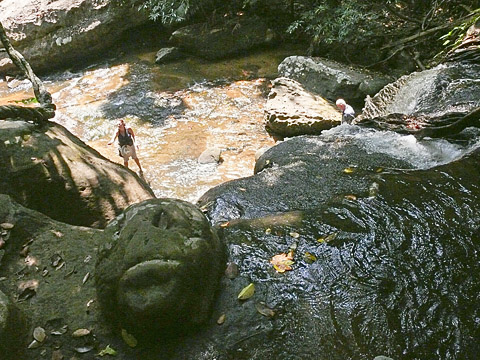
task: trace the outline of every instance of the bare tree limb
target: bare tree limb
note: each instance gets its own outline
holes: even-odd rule
[[[34,73],[30,65],[20,53],[13,48],[6,34],[6,33],[4,28],[0,21],[0,40],[9,56],[12,61],[32,83],[35,96],[42,109],[37,112],[33,119],[28,117],[33,115],[31,110],[25,110],[24,113],[26,120],[46,121],[47,120],[54,117],[55,113],[55,106],[52,102],[51,94],[47,91],[42,82]],[[3,112],[6,114],[10,114],[14,113],[18,115],[22,113],[23,109],[29,109],[19,106],[9,105]]]

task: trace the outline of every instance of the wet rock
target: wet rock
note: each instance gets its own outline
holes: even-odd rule
[[[272,80],[272,87],[265,106],[265,120],[268,131],[278,136],[287,137],[309,134],[319,134],[324,130],[328,129],[341,124],[341,114],[332,103],[304,89],[300,83],[294,80],[283,77]]]
[[[274,33],[260,18],[252,18],[244,19],[240,17],[239,18],[221,22],[213,27],[205,23],[195,24],[181,28],[172,33],[170,42],[184,51],[194,55],[208,59],[217,59],[242,52],[250,49],[256,46],[268,44],[274,40]]]
[[[223,245],[201,211],[193,205],[184,201],[169,199],[154,199],[132,206],[105,229],[106,243],[99,251],[95,277],[98,295],[103,311],[113,323],[140,337],[167,337],[193,330],[208,319],[220,277],[224,269],[225,260]]]
[[[116,41],[121,33],[125,31],[148,21],[147,15],[138,11],[136,6],[121,6],[114,1],[106,0],[96,1],[76,0],[72,1],[60,0],[51,1],[3,0],[0,4],[0,19],[15,49],[21,52],[35,71],[51,70],[53,67],[64,66],[72,62],[81,60],[89,56],[96,56]],[[0,54],[0,73],[16,70],[4,52]]]
[[[180,49],[176,47],[169,47],[167,48],[163,48],[159,50],[156,54],[155,63],[159,64],[163,64],[166,63],[180,59],[184,57],[184,55]]]
[[[480,76],[480,65],[476,64],[457,62],[453,62],[439,65],[433,68],[403,76],[396,81],[387,85],[372,98],[367,97],[362,114],[357,120],[401,114],[416,117],[420,116],[425,119],[438,117],[454,113],[461,113],[465,114],[480,106],[480,84],[477,80]]]
[[[107,160],[97,152],[86,145],[60,125],[51,122],[42,129],[22,121],[0,121],[0,158],[5,166],[0,175],[0,186],[2,193],[8,194],[14,199],[23,205],[41,212],[55,219],[76,225],[103,227],[130,204],[154,197],[150,188],[131,172],[123,167]]]
[[[321,96],[331,101],[335,101],[339,98],[344,98],[348,103],[358,107],[362,106],[364,100],[367,95],[374,95],[383,87],[395,79],[380,73],[370,72],[357,67],[348,66],[334,61],[321,58],[317,58],[300,56],[292,56],[287,58],[278,66],[279,75],[285,77],[295,80],[301,83],[305,89]]]

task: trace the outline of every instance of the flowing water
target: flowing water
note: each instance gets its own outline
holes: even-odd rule
[[[289,48],[270,49],[244,57],[210,63],[191,58],[165,65],[154,64],[155,52],[139,53],[93,65],[84,69],[65,71],[42,78],[57,107],[56,115],[53,120],[61,124],[108,159],[123,165],[123,159],[119,157],[116,145],[106,146],[116,128],[117,120],[122,117],[135,132],[139,149],[137,153],[144,169],[144,177],[158,197],[170,197],[194,202],[208,189],[229,180],[252,175],[256,151],[274,145],[274,141],[265,130],[263,122],[263,108],[269,85],[269,79],[276,76],[278,65],[285,57],[302,50]],[[29,80],[0,81],[0,104],[27,102],[33,95]],[[220,149],[222,161],[218,164],[200,164],[197,159],[205,149]],[[130,169],[138,171],[136,164],[130,159]]]
[[[306,354],[313,359],[370,359],[379,354],[408,359],[472,359],[478,348],[480,325],[478,298],[480,192],[477,177],[480,136],[479,132],[471,129],[467,141],[419,140],[412,136],[343,125],[323,133],[320,141],[335,150],[325,155],[325,162],[339,162],[341,147],[354,143],[363,150],[347,158],[353,163],[369,163],[376,153],[382,153],[405,164],[405,169],[368,174],[368,179],[374,176],[376,186],[370,196],[353,201],[333,201],[301,220],[303,233],[298,240],[297,254],[309,252],[318,258],[313,264],[297,258],[294,271],[281,277],[273,272],[267,259],[289,247],[289,231],[299,231],[293,227],[294,219],[288,219],[284,235],[269,234],[262,228],[249,227],[245,232],[250,240],[236,244],[234,230],[230,244],[230,258],[249,272],[243,275],[258,285],[258,298],[262,293],[279,311],[279,320],[260,323],[254,310],[244,322],[252,321],[248,334],[241,333],[235,323],[209,329],[215,351],[205,348],[203,355],[189,358],[210,359],[226,353],[226,358],[258,359],[273,358],[298,359],[297,354]],[[124,118],[136,133],[140,149],[138,153],[148,181],[158,197],[172,197],[194,202],[209,189],[224,182],[253,175],[256,151],[275,144],[263,127],[263,108],[270,79],[276,76],[277,66],[285,57],[294,54],[295,49],[264,50],[251,56],[210,63],[188,58],[168,65],[154,65],[154,53],[141,53],[101,63],[79,70],[62,72],[43,79],[58,108],[55,119],[107,158],[122,164],[115,147],[106,145],[116,128],[117,118]],[[13,103],[33,97],[28,81],[0,81],[0,104]],[[221,148],[223,161],[218,164],[199,164],[197,159],[204,149]],[[228,305],[238,292],[241,282],[229,282],[220,304]],[[330,243],[319,243],[318,237],[333,233],[339,236]],[[454,163],[467,154],[474,154],[471,158]],[[268,183],[261,190],[271,191]],[[247,304],[238,314],[248,310]],[[138,170],[132,161],[131,170]]]

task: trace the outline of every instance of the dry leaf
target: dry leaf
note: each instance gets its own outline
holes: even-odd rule
[[[87,329],[76,329],[72,334],[72,336],[76,338],[85,336],[90,334],[91,331]]]
[[[300,234],[296,232],[290,232],[289,235],[294,238],[297,239],[295,238],[299,238]]]
[[[259,302],[255,304],[256,310],[262,315],[270,318],[274,316],[275,314],[275,312],[263,302]]]
[[[344,173],[349,174],[354,172],[355,170],[354,168],[348,167],[349,168],[345,168],[343,171]]]
[[[45,330],[41,327],[36,327],[33,332],[33,336],[35,340],[36,340],[40,343],[41,343],[45,340],[46,336]]]
[[[287,253],[283,253],[273,256],[271,260],[270,261],[277,272],[281,273],[292,270],[292,269],[291,265],[294,264],[293,257],[293,251],[291,250]]]
[[[355,195],[349,194],[350,195],[345,195],[345,199],[353,201],[357,200],[357,197]]]
[[[226,318],[226,314],[222,314],[217,320],[217,324],[220,325],[221,325],[225,322]]]
[[[251,283],[244,288],[242,290],[238,295],[237,298],[240,300],[244,300],[248,299],[254,295],[255,289],[255,285],[252,283]]]
[[[229,222],[225,222],[225,223],[220,224],[220,227],[227,227],[229,224]]]

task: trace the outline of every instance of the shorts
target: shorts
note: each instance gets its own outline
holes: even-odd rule
[[[135,147],[134,145],[124,145],[120,147],[119,148],[119,156],[123,157],[126,162],[131,156],[133,160],[137,158]]]

